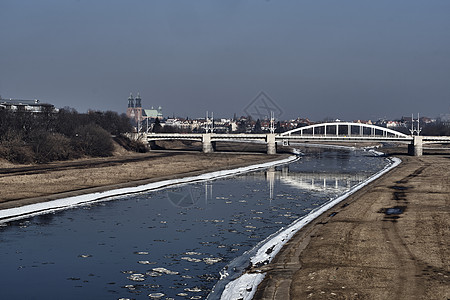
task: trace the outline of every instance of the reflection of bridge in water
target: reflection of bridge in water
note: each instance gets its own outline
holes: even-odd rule
[[[350,174],[328,174],[306,173],[293,173],[286,177],[282,176],[280,178],[281,182],[292,186],[300,189],[313,190],[325,190],[338,191],[342,190],[346,188],[350,188],[352,184],[362,182],[366,177],[360,175]]]
[[[422,155],[423,145],[433,143],[450,143],[450,137],[434,136],[420,136],[406,135],[391,129],[386,128],[373,125],[347,122],[334,122],[332,123],[321,123],[294,129],[280,134],[224,134],[208,133],[200,134],[160,133],[145,134],[144,141],[151,143],[160,140],[183,140],[198,141],[202,143],[203,152],[208,153],[214,151],[216,142],[242,142],[263,143],[267,145],[267,154],[276,154],[276,144],[288,145],[292,142],[348,142],[352,143],[367,142],[389,142],[409,144],[408,152],[412,155],[418,156]]]
[[[304,191],[332,193],[341,193],[347,190],[352,186],[361,182],[367,179],[367,176],[360,174],[351,174],[327,172],[328,173],[302,172],[289,172],[289,166],[286,165],[281,167],[272,167],[260,172],[254,172],[243,174],[248,178],[263,179],[267,182],[269,191],[269,199],[274,200],[274,192],[275,182],[277,181],[285,185]],[[213,199],[213,186],[212,181],[208,180],[203,183],[203,190],[205,204],[210,200]],[[195,198],[199,195],[196,194],[191,196]]]
[[[367,179],[367,176],[360,174],[330,173],[325,173],[303,172],[297,173],[289,172],[289,166],[285,166],[280,169],[273,167],[269,168],[263,173],[254,173],[247,175],[258,178],[264,176],[269,186],[270,199],[274,199],[274,189],[275,181],[278,181],[282,183],[301,190],[327,192],[337,193],[342,192],[350,188],[350,187]]]

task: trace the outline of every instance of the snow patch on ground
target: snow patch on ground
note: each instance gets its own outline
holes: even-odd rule
[[[91,203],[111,200],[117,197],[135,193],[145,192],[179,185],[231,176],[252,171],[292,162],[299,158],[295,156],[291,156],[281,160],[232,169],[217,171],[194,176],[156,182],[134,187],[123,188],[100,192],[69,197],[56,200],[13,208],[0,210],[0,224],[7,222],[62,210]]]
[[[254,273],[250,274],[249,273],[245,273],[237,279],[227,284],[222,294],[222,299],[232,299],[236,300],[237,299],[248,300],[252,299],[256,291],[256,288],[261,282],[264,278],[265,274],[258,273]]]
[[[362,188],[397,166],[402,162],[399,158],[390,158],[391,163],[383,169],[373,175],[363,182],[355,186],[347,192],[339,197],[328,202],[314,210],[304,217],[297,220],[286,228],[282,228],[275,234],[271,236],[257,246],[258,249],[255,255],[250,259],[252,266],[258,266],[270,263],[284,245],[296,232],[326,211],[330,209],[358,190]],[[257,287],[264,277],[264,274],[250,274],[246,273],[227,284],[220,299],[224,300],[247,299],[252,299]]]
[[[369,152],[376,156],[384,156],[385,154],[383,152],[377,151],[373,149],[371,149],[367,151],[369,151]]]

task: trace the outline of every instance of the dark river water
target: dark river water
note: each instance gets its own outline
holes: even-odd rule
[[[231,177],[180,186],[162,190],[119,197],[106,202],[97,203],[0,225],[0,299],[152,299],[205,299],[217,281],[222,268],[271,234],[352,187],[386,166],[387,158],[375,157],[361,151],[321,150],[307,154],[291,164]]]

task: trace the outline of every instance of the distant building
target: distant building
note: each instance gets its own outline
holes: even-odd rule
[[[144,109],[142,106],[141,98],[138,92],[136,98],[134,98],[131,92],[128,99],[127,116],[131,119],[133,119],[137,124],[148,119],[153,120],[157,118],[162,119],[163,117],[162,111],[162,107],[160,105],[156,110],[152,107],[149,109]]]
[[[391,120],[386,122],[386,127],[388,128],[405,127],[405,123],[404,123],[400,121]]]
[[[446,114],[441,114],[439,118],[439,122],[446,126],[450,126],[450,113]]]
[[[352,121],[355,123],[362,124],[372,125],[374,123],[370,120],[358,120],[360,119]]]
[[[156,110],[152,105],[151,109],[144,109],[143,114],[143,118],[144,120],[148,118],[149,119],[155,119],[157,118],[162,119],[163,117],[162,111],[162,107],[160,105]]]
[[[38,99],[32,100],[10,99],[6,99],[0,98],[0,109],[5,110],[16,112],[21,112],[38,113],[46,111],[49,112],[53,112],[58,111],[54,107],[54,105],[46,103],[41,103]]]

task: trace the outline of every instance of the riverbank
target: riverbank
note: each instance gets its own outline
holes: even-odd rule
[[[198,175],[205,173],[247,166],[279,160],[290,156],[286,155],[219,153],[206,154],[193,152],[153,152],[144,154],[128,154],[106,158],[85,159],[66,162],[60,162],[42,165],[32,165],[24,166],[5,163],[0,164],[0,184],[2,188],[0,192],[0,210],[45,202],[58,199],[128,187],[133,187],[160,181]]]
[[[446,154],[417,157],[397,155],[404,162],[378,180],[353,194],[336,207],[323,214],[294,235],[269,265],[251,271],[255,272],[265,272],[266,276],[257,290],[253,299],[450,299],[450,267],[447,260],[450,255],[449,239],[450,231],[450,154]]]

